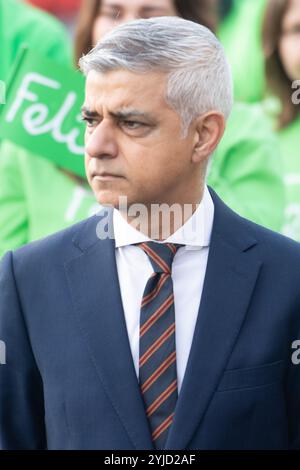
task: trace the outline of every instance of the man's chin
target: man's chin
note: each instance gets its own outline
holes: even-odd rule
[[[97,201],[101,206],[106,207],[114,207],[115,209],[119,209],[125,206],[127,207],[127,196],[123,194],[116,194],[111,192],[105,191],[98,192],[100,191],[94,193]]]

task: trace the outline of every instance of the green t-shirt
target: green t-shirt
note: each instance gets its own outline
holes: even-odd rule
[[[262,101],[265,87],[264,59],[263,55],[261,34],[264,11],[265,11],[266,0],[233,0],[233,5],[232,10],[224,20],[221,25],[219,31],[219,37],[223,45],[232,68],[234,83],[235,98],[240,101],[253,102]]]
[[[33,7],[26,4],[22,1],[12,0],[0,0],[0,66],[0,80],[7,81],[11,72],[13,64],[21,47],[25,45],[32,50],[62,63],[66,63],[71,64],[72,52],[70,41],[66,31],[62,24],[53,17]]]
[[[95,202],[88,189],[79,187],[67,176],[52,164],[8,142],[3,142],[0,154],[0,256],[7,250],[20,246],[27,242],[46,235],[85,217]],[[70,40],[64,26],[53,17],[21,1],[13,0],[0,0],[0,80],[7,82],[13,71],[14,63],[21,48],[25,46],[44,56],[64,64],[72,64],[72,50]]]
[[[8,141],[4,141],[1,146],[0,175],[0,257],[7,251],[18,247],[29,242],[46,236],[81,220],[99,211],[99,206],[96,202],[93,194],[87,184],[84,186],[80,185],[46,159],[32,154]]]
[[[212,159],[208,175],[208,182],[231,208],[241,215],[259,224],[276,231],[281,231],[283,223],[283,215],[285,203],[285,193],[282,178],[282,163],[277,136],[272,130],[272,126],[264,111],[260,105],[236,103],[229,118],[226,131]]]
[[[300,116],[294,122],[279,132],[279,137],[281,152],[283,157],[284,173],[284,180],[286,191],[286,196],[287,200],[284,215],[284,222],[283,233],[288,236],[300,242],[300,155],[299,151],[300,143]]]

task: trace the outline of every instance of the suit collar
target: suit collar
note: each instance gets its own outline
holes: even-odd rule
[[[79,251],[84,252],[92,248],[97,245],[101,242],[109,240],[114,241],[113,218],[113,210],[110,206],[102,209],[95,215],[89,218],[80,226],[80,230],[76,232],[72,239],[72,241],[75,246]]]
[[[197,249],[209,246],[210,242],[214,213],[214,205],[210,194],[206,186],[205,186],[202,199],[197,209],[184,225],[162,242],[157,243],[171,243],[185,245],[190,249]],[[113,219],[113,223],[117,248],[130,245],[151,241],[150,238],[130,225],[122,216],[118,210],[114,210]]]
[[[209,192],[212,198],[214,206],[214,217],[211,238],[218,236],[229,244],[243,251],[248,249],[256,244],[256,238],[250,231],[248,221],[239,216],[228,207],[217,195],[212,188],[208,187]],[[113,213],[113,209],[108,207],[100,211],[94,216],[86,220],[80,231],[76,233],[72,240],[74,244],[79,250],[83,252],[100,242],[105,234],[114,242]]]

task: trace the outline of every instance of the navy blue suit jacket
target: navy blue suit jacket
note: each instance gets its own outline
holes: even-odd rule
[[[130,350],[116,268],[114,239],[99,240],[95,232],[100,217],[95,216],[59,233],[8,254],[3,258],[0,271],[0,339],[6,343],[6,365],[0,365],[0,447],[4,449],[135,449],[153,450],[152,442]],[[215,215],[204,287],[189,359],[165,449],[300,449],[300,366],[292,362],[293,342],[300,339],[300,245],[244,219],[233,212],[211,191],[215,206]]]

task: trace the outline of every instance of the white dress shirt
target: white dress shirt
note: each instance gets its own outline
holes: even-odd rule
[[[205,186],[202,200],[197,209],[184,225],[168,238],[160,243],[177,243],[186,245],[177,251],[172,267],[172,277],[173,281],[176,331],[175,330],[177,366],[178,393],[180,391],[190,351],[202,293],[208,256],[214,213],[214,205],[207,187]],[[114,210],[113,219],[116,248],[116,260],[122,300],[130,345],[137,377],[139,373],[139,330],[141,302],[146,284],[153,271],[151,263],[145,252],[134,244],[152,240],[145,235],[127,223],[118,210]]]

